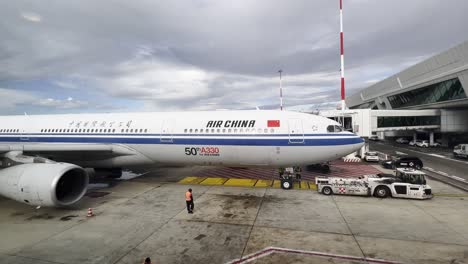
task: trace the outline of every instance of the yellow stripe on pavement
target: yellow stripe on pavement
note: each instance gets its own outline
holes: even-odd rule
[[[272,180],[258,180],[256,184],[255,183],[255,187],[260,187],[262,188],[271,187],[273,182]]]
[[[202,185],[222,185],[229,179],[225,178],[207,178],[199,183]]]
[[[272,187],[275,188],[281,188],[281,181],[279,180],[274,180],[273,185]]]
[[[300,184],[301,189],[309,189],[309,185],[307,181],[301,181],[301,186]]]
[[[187,177],[179,181],[178,183],[185,184],[198,184],[207,178],[203,177],[198,177],[190,176],[192,177]]]
[[[256,184],[257,180],[253,179],[243,179],[229,178],[224,184],[225,186],[229,186],[246,187],[252,187]]]
[[[317,191],[317,185],[313,182],[309,182],[309,187],[312,191],[313,190]]]

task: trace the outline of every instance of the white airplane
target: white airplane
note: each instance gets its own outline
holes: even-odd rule
[[[168,165],[193,165],[238,166],[242,167],[255,166],[282,167],[313,164],[332,160],[342,157],[359,149],[363,144],[363,140],[355,134],[344,131],[337,122],[321,116],[285,111],[252,111],[129,113],[4,116],[0,118],[0,194],[17,201],[36,206],[67,206],[78,202],[86,192],[89,178],[85,168],[93,168],[120,176],[122,168],[141,166]]]

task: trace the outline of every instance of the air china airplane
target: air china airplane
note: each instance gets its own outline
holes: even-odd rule
[[[332,160],[342,157],[359,149],[363,144],[363,140],[354,134],[344,131],[337,122],[324,117],[308,114],[284,111],[245,111],[134,113],[82,114],[24,116],[0,116],[0,194],[20,202],[36,206],[67,206],[78,202],[86,192],[89,178],[86,168],[93,168],[113,174],[121,175],[121,169],[139,166],[177,165],[248,166],[284,167],[313,164]]]

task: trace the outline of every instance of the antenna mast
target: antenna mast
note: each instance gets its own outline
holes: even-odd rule
[[[340,73],[341,71],[341,106],[343,118],[343,122],[342,124],[344,128],[344,120],[345,100],[345,89],[344,68],[344,45],[343,40],[344,42],[343,29],[343,21],[342,0],[339,0],[340,4],[340,50],[341,68]]]

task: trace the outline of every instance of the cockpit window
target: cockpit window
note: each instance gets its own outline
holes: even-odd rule
[[[327,132],[333,133],[334,132],[340,132],[344,131],[342,127],[337,125],[329,125],[327,128]]]

